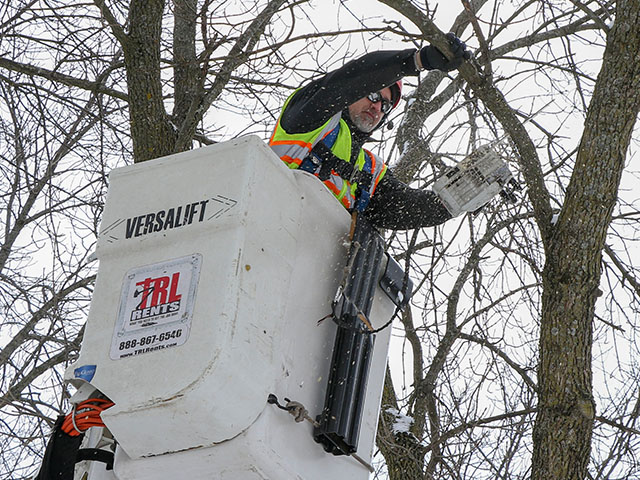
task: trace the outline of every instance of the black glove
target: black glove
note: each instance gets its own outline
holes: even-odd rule
[[[430,70],[435,69],[447,72],[458,68],[464,61],[470,59],[472,55],[470,51],[466,49],[466,44],[459,39],[456,35],[450,32],[446,34],[446,37],[453,55],[451,61],[439,50],[435,47],[430,45],[422,48],[419,53],[421,62],[424,68]]]

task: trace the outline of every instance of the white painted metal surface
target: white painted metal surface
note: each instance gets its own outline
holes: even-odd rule
[[[89,382],[116,403],[101,416],[118,443],[113,477],[121,480],[204,479],[245,480],[262,479],[367,479],[368,471],[353,458],[328,455],[313,439],[309,422],[295,423],[290,415],[266,402],[269,392],[304,403],[313,418],[321,412],[336,328],[331,320],[317,321],[331,312],[331,304],[347,257],[346,240],[351,218],[331,194],[313,175],[290,170],[255,136],[239,139],[113,171],[98,246],[99,272],[80,357],[67,371],[67,379],[78,385],[85,382],[73,373],[96,370]],[[357,454],[369,461],[372,455],[389,338],[389,330],[377,334]],[[371,315],[373,326],[383,325],[393,313],[393,303],[379,290]]]

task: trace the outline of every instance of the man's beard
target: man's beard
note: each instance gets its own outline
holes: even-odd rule
[[[361,131],[366,133],[370,133],[375,129],[379,122],[375,122],[371,119],[363,114],[359,114],[356,118],[351,118],[352,123]]]

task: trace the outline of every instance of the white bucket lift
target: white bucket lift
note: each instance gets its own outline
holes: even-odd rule
[[[322,413],[337,327],[333,320],[317,321],[329,314],[346,262],[350,216],[314,175],[288,169],[258,137],[243,138],[119,169],[113,170],[96,253],[100,264],[80,356],[66,372],[66,379],[77,387],[96,389],[116,404],[101,415],[117,444],[112,472],[92,468],[88,479],[151,480],[186,478],[193,480],[367,479],[370,471],[351,457],[330,455],[313,439],[313,426],[308,422],[296,423],[289,414],[266,402],[270,393],[302,403],[314,419]],[[375,335],[357,443],[357,455],[371,463],[385,370],[390,331],[386,329]],[[391,319],[396,307],[378,285],[369,319],[376,329]]]

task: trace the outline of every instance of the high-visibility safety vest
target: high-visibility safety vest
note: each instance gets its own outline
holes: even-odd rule
[[[312,131],[303,133],[289,134],[282,128],[279,118],[269,142],[270,147],[290,168],[304,170],[319,176],[323,160],[311,150],[321,141],[335,156],[347,163],[351,163],[351,133],[346,123],[341,117],[341,112],[338,112],[323,125]],[[343,178],[335,170],[331,170],[327,179],[321,179],[346,209],[361,211],[365,209],[379,182],[386,172],[387,167],[385,163],[379,160],[369,151],[361,148],[353,168],[371,175],[372,180],[369,185],[359,185],[353,178]],[[290,96],[283,108],[283,112],[291,98]]]

